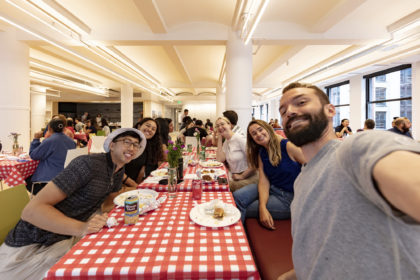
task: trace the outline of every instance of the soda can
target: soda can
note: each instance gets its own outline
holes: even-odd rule
[[[124,203],[124,223],[127,225],[133,225],[138,221],[139,215],[139,200],[137,196],[131,196],[127,197]]]

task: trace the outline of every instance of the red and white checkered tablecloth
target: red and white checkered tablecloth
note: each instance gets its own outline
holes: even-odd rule
[[[10,186],[14,186],[22,184],[26,184],[24,179],[28,177],[34,173],[40,161],[30,160],[24,162],[20,162],[12,160],[0,160],[0,179],[5,181],[6,184]]]
[[[192,179],[186,179],[185,176],[188,174],[195,174],[198,168],[202,168],[198,164],[195,166],[189,166],[184,170],[184,181],[178,184],[178,191],[192,191]],[[203,183],[202,185],[203,191],[229,191],[229,184],[220,184],[216,181],[211,183]],[[167,185],[161,185],[155,182],[151,183],[146,181],[139,184],[138,188],[147,189],[152,189],[156,191],[167,191]],[[225,166],[218,168],[225,171],[227,175],[221,176],[228,179],[227,174],[227,170]],[[167,166],[167,163],[163,163],[159,168],[163,168]]]
[[[133,226],[123,226],[123,208],[114,209],[110,215],[116,217],[119,223],[116,227],[109,229],[104,228],[100,233],[88,235],[81,240],[58,262],[48,272],[45,279],[175,279],[260,279],[259,275],[241,222],[222,228],[211,228],[200,226],[190,220],[189,213],[193,206],[193,202],[190,192],[180,192],[175,199],[167,199],[161,207],[152,212],[140,217],[139,221]],[[231,192],[204,192],[201,202],[206,202],[218,198],[228,203],[235,204]]]

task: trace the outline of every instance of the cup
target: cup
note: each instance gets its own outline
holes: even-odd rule
[[[202,189],[201,180],[199,179],[194,179],[192,183],[192,196],[194,200],[201,200],[202,193]]]

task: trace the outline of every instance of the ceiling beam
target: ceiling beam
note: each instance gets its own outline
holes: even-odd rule
[[[327,31],[334,26],[353,11],[359,7],[367,1],[365,0],[341,0],[328,12],[324,16],[319,19],[317,23],[313,25],[310,29],[311,32],[318,33],[323,33]]]
[[[167,30],[166,25],[154,0],[132,0],[137,8],[144,18],[148,24],[153,33],[167,33]]]

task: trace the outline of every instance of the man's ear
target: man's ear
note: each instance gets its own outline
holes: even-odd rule
[[[328,104],[324,105],[324,111],[326,115],[328,118],[332,118],[334,117],[336,113],[335,106],[332,104]]]
[[[111,151],[115,150],[114,149],[114,147],[116,143],[114,142],[110,142],[109,149]]]

